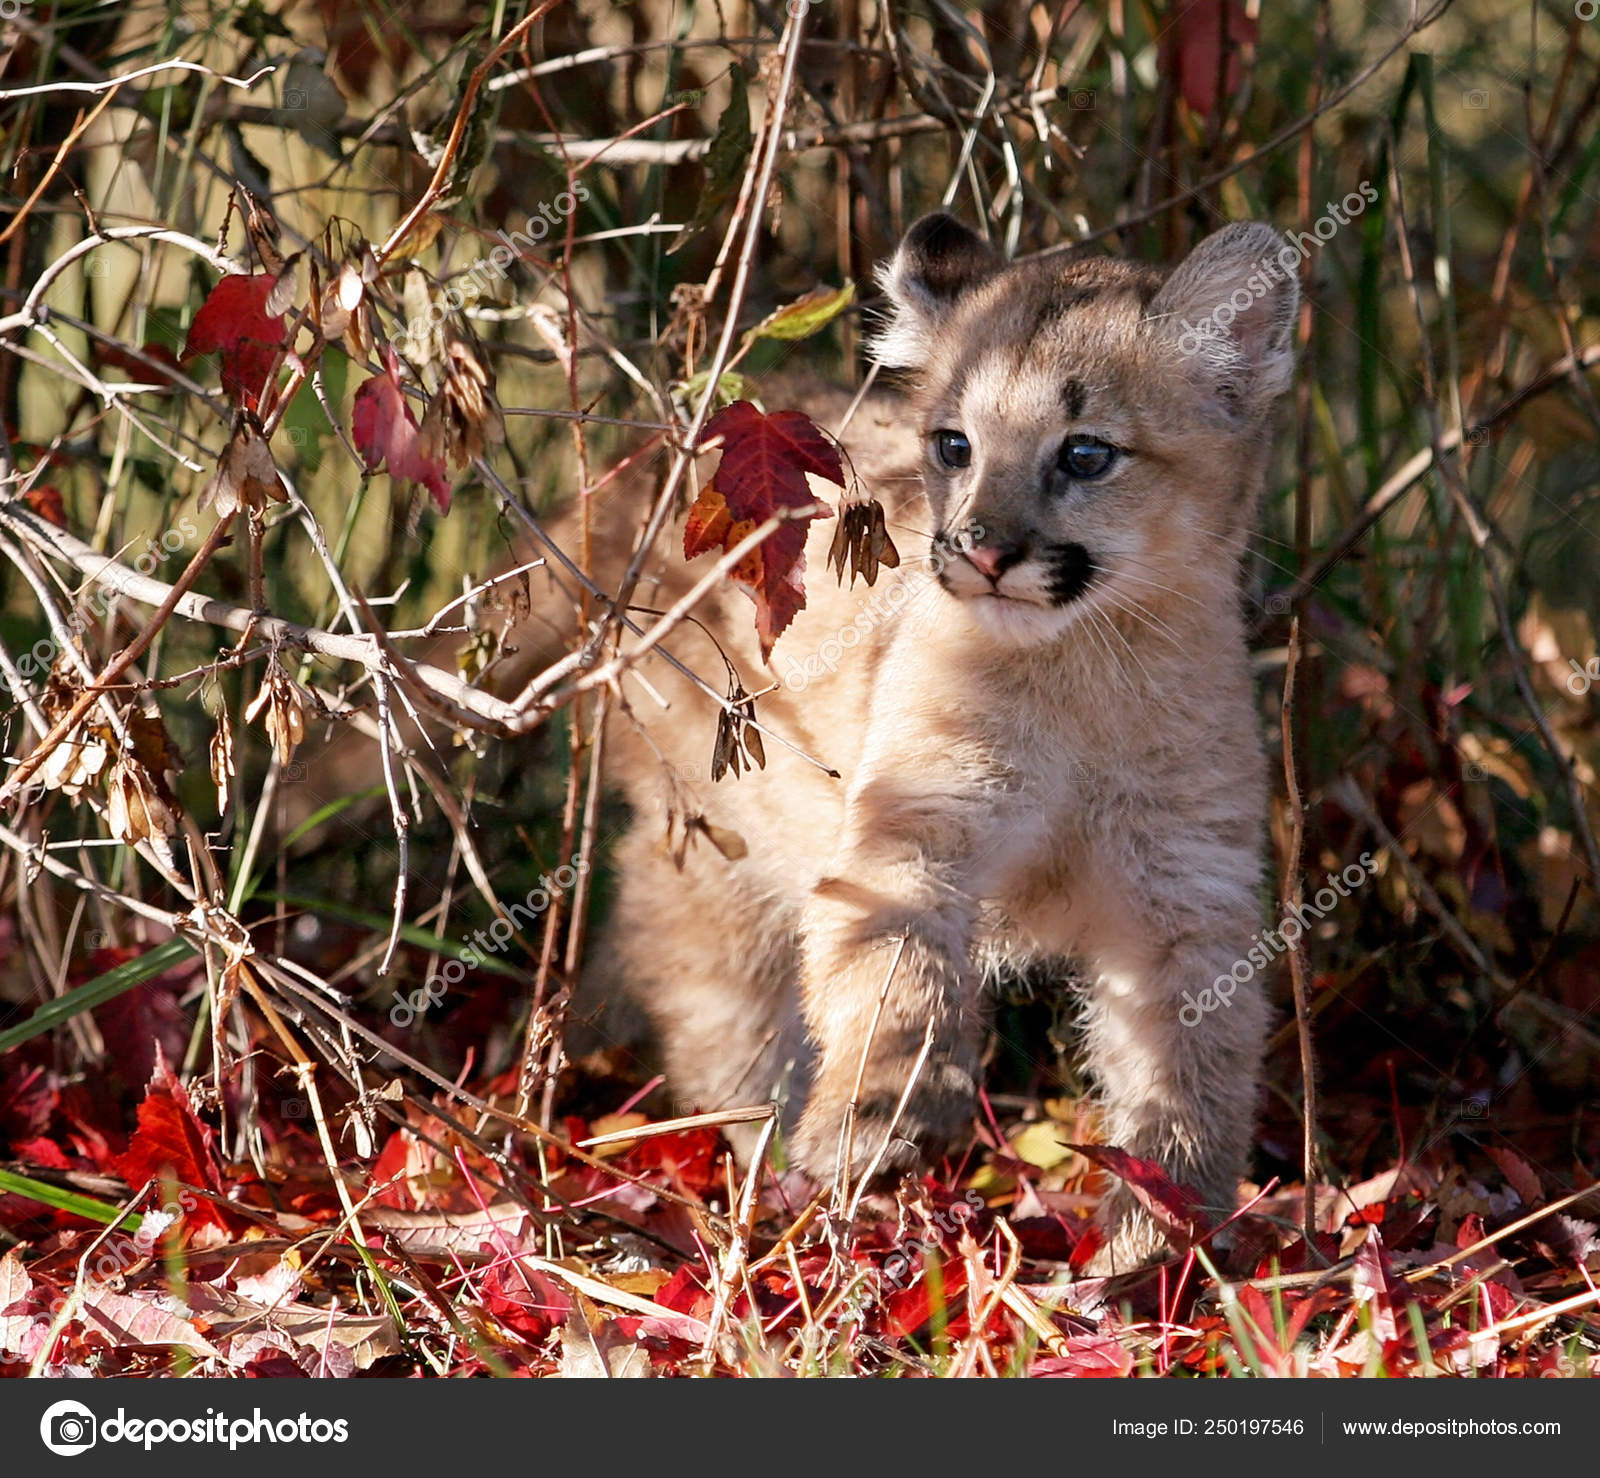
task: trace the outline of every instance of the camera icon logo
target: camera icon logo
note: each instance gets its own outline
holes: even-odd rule
[[[72,1400],[63,1400],[54,1403],[45,1410],[40,1419],[40,1434],[45,1447],[59,1455],[77,1455],[96,1445],[97,1436],[97,1420],[93,1413],[80,1403]]]

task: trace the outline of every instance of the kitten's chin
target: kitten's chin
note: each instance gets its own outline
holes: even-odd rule
[[[1073,606],[1042,606],[1016,600],[982,596],[963,601],[974,623],[995,641],[1011,647],[1029,647],[1047,644],[1061,638],[1075,623],[1078,615]]]

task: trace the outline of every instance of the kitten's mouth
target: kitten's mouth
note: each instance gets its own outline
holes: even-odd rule
[[[997,601],[1012,605],[1046,610],[1070,606],[1081,600],[1104,568],[1083,544],[1066,541],[1023,554],[1021,550],[998,561],[978,559],[947,543],[952,556],[937,575],[942,588],[959,599]]]

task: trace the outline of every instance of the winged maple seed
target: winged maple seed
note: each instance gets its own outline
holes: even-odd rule
[[[849,504],[840,510],[840,521],[830,548],[828,562],[842,583],[845,563],[848,558],[852,586],[858,574],[862,575],[869,586],[874,586],[880,565],[894,569],[900,565],[899,555],[887,531],[885,514],[881,504],[875,498],[866,502]]]
[[[273,742],[279,765],[287,765],[305,734],[303,692],[283,669],[275,655],[269,661],[268,671],[261,687],[245,714],[246,722],[254,722],[265,711],[264,727]]]
[[[313,294],[313,308],[323,336],[330,340],[336,340],[344,336],[358,318],[358,310],[364,297],[365,287],[359,267],[349,262],[343,264],[334,278],[320,294]]]
[[[231,782],[235,773],[234,746],[231,719],[225,703],[218,706],[217,725],[208,747],[208,754],[210,773],[218,795],[218,815],[224,815],[227,810]]]
[[[246,509],[259,514],[270,501],[287,502],[287,494],[280,479],[270,450],[255,416],[249,410],[241,410],[236,416],[230,440],[219,458],[217,469],[202,492],[199,501],[199,509],[214,508],[219,516],[225,517]]]
[[[741,772],[741,758],[745,765],[765,769],[764,747],[759,730],[754,727],[755,713],[754,701],[735,680],[730,687],[729,707],[722,710],[719,717],[711,770],[712,780],[717,782],[730,768],[736,778]]]
[[[48,789],[58,789],[75,799],[98,780],[111,759],[110,732],[100,726],[81,728],[61,742],[45,761],[39,772],[39,780]]]
[[[141,841],[163,841],[178,836],[180,812],[163,779],[133,758],[124,755],[113,767],[107,783],[108,802],[107,821],[112,834],[127,845],[135,845]]]
[[[74,799],[99,780],[112,758],[114,738],[112,732],[101,724],[85,722],[68,734],[46,759],[39,772],[39,781],[48,789],[58,789]],[[38,702],[42,713],[53,724],[70,711],[81,689],[67,658],[57,660]]]
[[[471,345],[459,337],[452,336],[447,343],[442,369],[442,379],[427,408],[418,433],[418,451],[427,460],[445,459],[459,467],[483,455],[487,443],[504,441],[504,426],[501,412],[495,397],[493,376]]]
[[[705,425],[697,450],[722,449],[717,473],[689,510],[684,536],[684,557],[691,559],[716,547],[730,551],[769,519],[781,516],[785,521],[728,573],[747,590],[757,607],[756,625],[763,659],[768,659],[776,640],[805,606],[803,579],[807,524],[814,518],[833,516],[832,510],[818,500],[806,480],[811,475],[845,488],[845,474],[839,451],[805,413],[791,410],[766,414],[742,399],[722,410]]]
[[[123,722],[128,744],[120,753],[108,779],[108,822],[113,835],[131,846],[146,839],[159,845],[178,836],[182,809],[167,777],[180,769],[182,762],[159,714],[148,714],[132,707]]]

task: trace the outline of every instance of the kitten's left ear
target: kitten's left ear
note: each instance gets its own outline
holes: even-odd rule
[[[1180,353],[1213,381],[1219,394],[1238,410],[1259,411],[1291,384],[1293,372],[1293,332],[1298,305],[1300,252],[1272,227],[1256,221],[1229,225],[1203,240],[1174,271],[1149,305],[1147,317],[1176,344]]]
[[[926,363],[938,330],[964,295],[1005,267],[1003,259],[985,241],[948,214],[938,213],[923,217],[910,228],[890,264],[879,272],[879,280],[890,301],[884,323],[871,344],[874,358],[887,368],[913,368]]]

